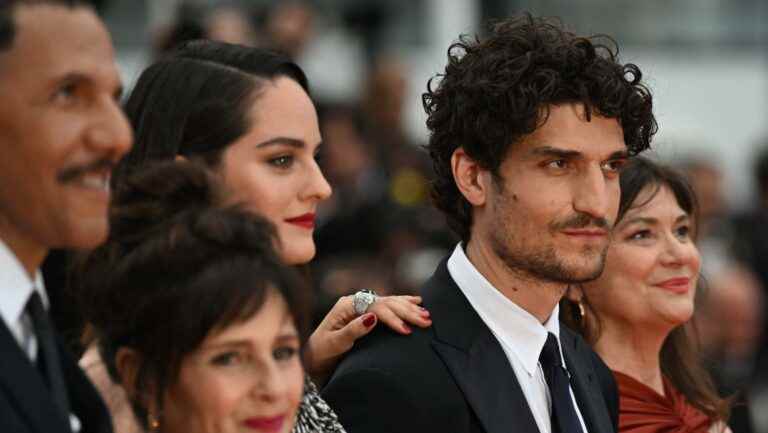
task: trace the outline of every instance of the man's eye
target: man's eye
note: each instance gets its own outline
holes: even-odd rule
[[[603,169],[607,171],[614,172],[619,172],[626,165],[627,161],[626,159],[618,159],[614,160],[610,160],[603,163]]]
[[[58,87],[52,96],[53,101],[66,102],[71,101],[76,95],[77,88],[74,83],[68,83]]]
[[[567,166],[567,161],[562,159],[558,160],[555,160],[547,162],[546,165],[548,168],[559,169],[566,168]]]

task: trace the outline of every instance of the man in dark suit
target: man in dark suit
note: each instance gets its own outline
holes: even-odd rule
[[[118,104],[121,87],[109,33],[91,8],[74,1],[54,0],[5,0],[0,3],[0,195],[0,393],[0,431],[19,433],[107,433],[112,431],[111,419],[97,392],[64,348],[48,317],[48,302],[39,267],[51,248],[81,249],[94,247],[106,238],[109,175],[112,167],[129,148],[132,140],[130,128]]]
[[[619,170],[628,157],[646,149],[656,128],[650,94],[641,83],[638,67],[618,63],[611,39],[600,45],[592,38],[580,38],[563,30],[559,23],[526,15],[499,22],[485,38],[463,38],[449,48],[449,60],[438,84],[431,83],[423,98],[431,134],[428,146],[436,173],[433,196],[461,241],[452,254],[441,263],[422,291],[424,305],[430,312],[434,325],[404,338],[381,329],[359,343],[334,374],[322,393],[350,433],[399,432],[450,432],[611,433],[617,429],[618,395],[611,373],[585,342],[558,322],[559,302],[569,285],[596,279],[602,271],[611,228],[619,207]]]

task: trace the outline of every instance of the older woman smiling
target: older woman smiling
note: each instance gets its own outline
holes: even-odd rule
[[[696,216],[696,197],[680,174],[642,157],[636,157],[621,174],[621,202],[604,271],[598,279],[578,287],[571,287],[563,309],[564,318],[584,335],[613,372],[619,387],[619,431],[637,433],[672,432],[727,432],[728,403],[717,395],[710,377],[696,357],[693,335],[695,330],[690,322],[693,315],[701,261],[695,242]]]

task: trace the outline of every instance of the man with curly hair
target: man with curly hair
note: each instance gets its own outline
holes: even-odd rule
[[[422,289],[425,307],[432,313],[433,326],[404,338],[379,329],[344,360],[323,392],[349,432],[471,432],[610,433],[617,429],[618,395],[610,372],[583,340],[558,323],[558,303],[569,285],[593,280],[601,274],[620,195],[618,172],[628,158],[648,148],[657,127],[652,111],[652,100],[636,65],[618,63],[616,46],[610,38],[580,37],[564,30],[558,22],[524,15],[497,23],[486,38],[462,38],[448,49],[448,63],[436,86],[431,80],[423,99],[431,134],[428,147],[436,173],[433,197],[461,241]]]

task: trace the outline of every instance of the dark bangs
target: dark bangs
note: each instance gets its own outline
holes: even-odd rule
[[[653,199],[662,187],[668,187],[673,194],[677,203],[684,212],[690,216],[693,223],[694,235],[695,239],[698,217],[698,205],[697,200],[689,183],[680,173],[668,167],[658,164],[643,156],[632,157],[621,173],[620,180],[621,195],[619,209],[616,222],[621,221],[629,209],[644,206]],[[653,188],[652,193],[642,202],[636,202],[641,192],[647,188]]]

